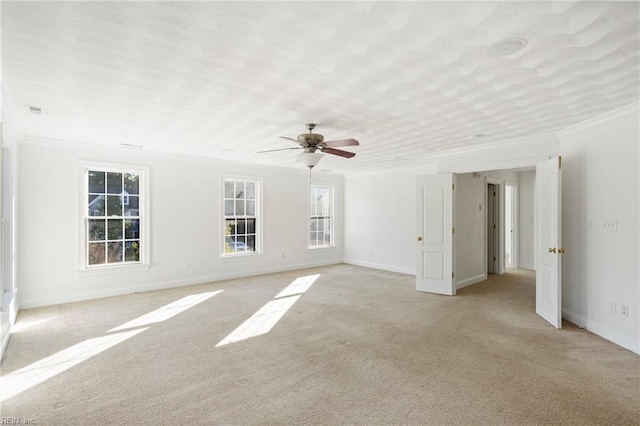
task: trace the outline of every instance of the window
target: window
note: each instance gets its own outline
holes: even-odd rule
[[[146,247],[143,223],[143,184],[144,172],[139,170],[121,170],[99,167],[85,168],[84,242],[84,263],[86,268],[144,263]]]
[[[316,186],[312,185],[310,188],[310,237],[309,248],[329,247],[334,245],[334,215],[333,188],[325,186]]]
[[[224,255],[230,255],[246,253],[254,253],[259,252],[259,224],[258,220],[260,208],[259,203],[259,182],[252,180],[244,180],[228,178],[224,180]]]

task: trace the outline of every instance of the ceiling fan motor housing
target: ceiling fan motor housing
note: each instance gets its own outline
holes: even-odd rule
[[[309,145],[316,146],[323,142],[325,140],[324,139],[323,135],[319,134],[311,133],[306,133],[298,136],[297,139],[300,142],[306,145]]]

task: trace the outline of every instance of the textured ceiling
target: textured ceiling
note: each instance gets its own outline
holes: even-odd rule
[[[295,161],[297,150],[255,154],[261,150],[293,147],[294,143],[277,137],[303,134],[306,122],[318,122],[317,130],[328,140],[354,137],[361,142],[352,160],[326,155],[317,167],[338,172],[361,171],[415,165],[451,151],[472,150],[485,145],[554,132],[640,100],[640,3],[636,2],[534,2],[188,2],[2,2],[2,69],[4,82],[18,110],[18,116],[26,135],[116,146],[123,144],[142,145],[142,149],[285,166],[304,167]],[[524,49],[507,57],[490,57],[486,52],[493,43],[516,36],[529,41]],[[31,115],[26,105],[44,108],[44,115]]]

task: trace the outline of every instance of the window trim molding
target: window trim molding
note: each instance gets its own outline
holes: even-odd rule
[[[220,203],[219,213],[220,211],[219,229],[221,234],[218,243],[220,261],[230,261],[251,258],[261,257],[263,254],[263,222],[264,218],[263,213],[263,178],[254,176],[230,174],[223,172],[220,176],[219,188],[220,190],[218,200]],[[239,181],[252,182],[257,185],[255,193],[257,204],[255,209],[256,225],[256,236],[255,251],[250,251],[230,253],[225,253],[225,221],[226,217],[225,212],[225,184],[228,180]]]
[[[77,259],[78,268],[77,273],[81,275],[94,275],[129,272],[147,270],[151,267],[151,243],[149,214],[150,210],[150,167],[133,164],[104,162],[87,160],[80,160],[78,168],[79,183],[78,198],[78,224],[76,240],[79,244]],[[141,224],[141,249],[139,262],[129,262],[94,265],[87,265],[86,200],[88,192],[88,182],[86,176],[89,170],[97,170],[121,173],[137,173],[140,177],[139,183],[140,205],[139,217]]]
[[[315,183],[311,182],[307,187],[307,249],[310,251],[320,251],[337,249],[338,245],[336,240],[337,238],[337,222],[336,211],[337,185],[330,183],[320,182],[322,183]],[[327,188],[331,188],[331,200],[330,213],[332,221],[331,222],[331,229],[330,231],[331,245],[311,246],[311,189],[314,187]]]

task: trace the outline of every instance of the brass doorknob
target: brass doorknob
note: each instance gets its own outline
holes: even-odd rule
[[[563,254],[565,253],[565,249],[563,248],[559,248],[558,251],[558,253]]]
[[[420,236],[418,236],[417,239],[417,241],[422,241],[422,237]]]
[[[548,251],[550,253],[556,253],[556,249],[554,246],[553,248],[549,248]]]

